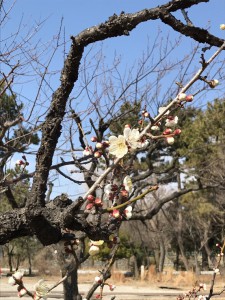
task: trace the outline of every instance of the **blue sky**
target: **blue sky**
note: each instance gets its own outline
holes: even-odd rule
[[[22,24],[22,29],[17,38],[20,39],[28,32],[30,28],[45,20],[42,27],[31,42],[38,45],[44,45],[52,40],[59,30],[61,20],[63,17],[63,30],[65,30],[66,51],[68,51],[70,36],[75,35],[87,28],[105,21],[114,13],[118,14],[122,11],[129,13],[135,12],[145,8],[152,8],[168,2],[165,0],[143,0],[141,1],[133,0],[41,0],[37,1],[31,0],[17,0],[7,21],[6,25],[2,28],[1,33],[2,38],[7,37],[15,32],[20,24]],[[131,32],[130,36],[126,37],[113,38],[103,42],[104,55],[106,60],[110,62],[115,52],[122,57],[122,63],[121,68],[125,68],[131,66],[134,61],[138,59],[146,48],[147,41],[154,40],[159,30],[161,30],[164,36],[170,35],[171,42],[179,35],[158,20],[144,23]],[[225,32],[219,29],[219,25],[225,22],[225,1],[219,0],[210,0],[210,3],[203,3],[193,7],[189,11],[189,16],[195,25],[200,27],[207,28],[210,26],[210,32],[220,37],[225,37]],[[35,97],[38,89],[39,80],[23,81],[19,79],[15,83],[15,90],[21,95],[19,99],[30,99],[31,104]],[[60,48],[52,62],[49,69],[58,71],[62,68],[63,62],[63,48]],[[185,37],[175,55],[180,56],[185,55],[193,45],[193,41]],[[59,84],[59,73],[50,78],[52,88],[55,89]],[[65,192],[71,192],[71,183],[64,185]],[[47,61],[49,51],[43,53],[42,58],[43,62]],[[44,106],[46,99],[43,99],[42,106],[37,114],[43,112]],[[55,194],[62,191],[58,182],[59,189],[55,188]],[[183,16],[179,13],[175,15],[183,20]],[[10,5],[11,1],[5,1],[5,6]],[[30,106],[28,103],[26,108],[28,113]],[[72,190],[72,194],[76,193]]]

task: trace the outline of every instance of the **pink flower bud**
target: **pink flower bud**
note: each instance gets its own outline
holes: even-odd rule
[[[179,135],[181,133],[181,129],[177,128],[179,129],[177,129],[173,132],[175,136],[176,135]]]
[[[93,208],[94,204],[92,203],[88,203],[86,206],[87,211],[88,210],[91,210]]]
[[[22,166],[20,165],[25,165],[25,162],[22,160],[18,160],[16,161],[16,165]]]
[[[91,138],[91,140],[92,142],[96,142],[97,140],[97,136],[96,138],[95,136]]]
[[[90,193],[87,197],[87,199],[88,201],[93,202],[95,199],[96,198],[92,195]]]
[[[192,96],[194,95],[187,95],[185,99],[187,103],[188,102],[192,102],[194,97]]]
[[[167,128],[163,133],[163,135],[167,135],[172,133],[172,129],[171,128]]]
[[[94,205],[100,206],[104,205],[103,204],[101,199],[100,198],[96,198],[94,202],[96,204]]]
[[[119,210],[115,209],[114,209],[112,213],[112,216],[115,218],[119,218],[120,217],[120,213]]]
[[[126,128],[131,128],[131,125],[130,124],[126,124],[125,127]]]
[[[112,291],[117,287],[114,285],[110,284],[109,287],[110,291]]]

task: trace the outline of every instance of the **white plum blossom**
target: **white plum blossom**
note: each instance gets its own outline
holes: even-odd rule
[[[166,111],[167,107],[159,107],[158,112],[159,112],[159,114],[163,114],[164,113],[164,115],[168,115],[170,111],[169,110]],[[165,111],[166,111],[166,112]],[[165,113],[164,112],[165,112]]]
[[[175,117],[169,118],[166,119],[166,123],[165,124],[166,127],[173,127],[177,125],[178,121],[178,117],[176,115]]]
[[[129,192],[130,194],[132,192],[133,186],[132,181],[130,177],[131,176],[126,176],[123,181],[124,187],[125,185],[125,190]]]
[[[140,137],[140,133],[138,129],[136,129],[124,128],[124,136],[126,140],[126,141],[131,149],[134,150],[141,147],[141,143],[139,141]]]
[[[132,216],[132,206],[130,206],[126,207],[126,209],[124,211],[124,212],[126,219],[128,219],[129,220]]]
[[[121,158],[125,155],[126,155],[128,151],[128,146],[127,148],[125,137],[121,135],[117,136],[119,137],[114,136],[110,136],[109,139],[110,146],[109,147],[109,153],[117,157],[117,158]]]
[[[16,285],[16,280],[11,276],[10,278],[9,276],[8,283],[8,284],[12,286],[15,285]]]
[[[175,140],[174,137],[167,137],[166,140],[169,145],[170,145],[174,144]]]
[[[24,275],[24,272],[16,271],[18,272],[15,272],[10,278],[9,276],[8,283],[8,284],[12,286],[17,284],[17,281],[21,281]]]
[[[180,93],[178,96],[178,100],[182,101],[185,100],[186,100],[186,96],[188,96],[184,93]]]
[[[44,279],[39,280],[34,286],[35,294],[35,300],[42,299],[40,298],[44,299],[48,299],[46,297],[49,291],[49,288],[46,284]]]
[[[99,253],[100,249],[98,246],[92,245],[91,246],[89,249],[89,252],[90,256],[93,256]]]
[[[140,147],[141,147],[141,143],[138,141],[140,137],[140,133],[139,133],[138,129],[131,129],[127,127],[125,128],[124,129],[124,135],[119,135],[118,137],[114,136],[110,136],[109,139],[110,146],[109,147],[109,153],[117,157],[117,158],[121,158],[128,153],[129,148],[132,150],[134,150]]]
[[[13,276],[15,279],[20,280],[21,280],[24,275],[24,272],[18,271],[14,273]]]
[[[159,126],[155,125],[154,124],[151,128],[152,131],[158,131],[160,129]]]
[[[104,190],[105,194],[109,196],[109,195],[113,193],[113,185],[111,184],[107,184],[104,188]]]

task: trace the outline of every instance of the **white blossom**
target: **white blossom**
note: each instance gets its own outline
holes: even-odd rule
[[[16,280],[11,276],[10,278],[9,276],[8,283],[8,284],[12,286],[15,285],[16,285]]]
[[[170,145],[174,144],[175,140],[173,137],[167,137],[166,139],[168,144]]]
[[[13,276],[15,279],[20,280],[21,280],[24,275],[24,272],[22,272],[18,271],[14,273]]]
[[[181,100],[185,100],[187,95],[184,93],[180,93],[178,96],[178,100],[183,101]]]
[[[220,28],[221,30],[225,30],[225,24],[220,24]]]
[[[43,298],[43,299],[47,299],[46,297],[49,291],[49,287],[46,284],[44,279],[39,280],[34,286],[35,294],[35,299],[38,299],[36,300]]]
[[[124,187],[125,185],[125,190],[129,192],[129,193],[132,192],[133,186],[132,181],[130,176],[126,176],[123,181]]]
[[[134,150],[141,147],[141,143],[139,141],[140,137],[140,133],[138,129],[136,129],[124,128],[124,136],[126,141],[131,149]]]
[[[109,153],[117,157],[118,158],[122,158],[128,151],[128,146],[127,148],[125,137],[121,135],[117,136],[119,137],[114,136],[110,136],[109,139],[110,146],[109,147]]]
[[[160,129],[159,126],[155,125],[154,124],[151,128],[152,131],[158,131]]]
[[[178,117],[176,116],[172,118],[167,118],[166,121],[165,126],[168,127],[173,127],[177,125],[178,121]]]
[[[126,219],[128,219],[129,220],[132,216],[132,206],[128,206],[124,211],[124,212]]]
[[[167,107],[159,107],[158,112],[159,112],[159,114],[163,114],[164,113],[164,115],[168,115],[170,111],[169,110],[165,112],[165,110],[167,109]],[[165,113],[164,112],[165,112]]]
[[[93,245],[89,248],[89,252],[90,256],[93,256],[99,253],[100,249],[98,246]]]

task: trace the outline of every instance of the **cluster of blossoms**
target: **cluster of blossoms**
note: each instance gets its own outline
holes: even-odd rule
[[[87,146],[83,152],[83,155],[86,156],[92,155],[96,158],[100,158],[105,150],[109,147],[109,141],[104,141],[98,142],[98,141],[97,137],[92,137],[91,140],[92,142],[96,142],[95,148],[94,150],[92,146]]]
[[[14,286],[14,285],[18,285],[17,289],[18,291],[18,297],[22,297],[27,294],[27,291],[23,284],[23,278],[24,274],[25,273],[19,271],[15,272],[10,278],[9,276],[8,283],[9,285]]]
[[[106,201],[112,201],[113,206],[117,205],[117,201],[124,203],[126,201],[127,201],[129,196],[133,189],[133,185],[130,176],[126,176],[123,180],[123,184],[119,185],[115,184],[107,184],[104,188],[104,196],[102,201],[102,199],[91,194],[88,195],[87,198],[86,210],[92,210],[93,208],[98,209],[102,207],[103,205],[103,200]],[[112,210],[111,216],[115,218],[121,218],[125,217],[126,219],[130,219],[132,215],[132,207],[128,205],[122,213],[118,210],[116,209]]]
[[[9,276],[8,283],[9,285],[13,286],[17,285],[18,295],[18,297],[22,297],[26,295],[32,296],[31,297],[35,300],[44,299],[44,300],[48,299],[46,297],[49,291],[49,289],[47,285],[45,284],[45,280],[42,279],[37,282],[34,286],[34,294],[30,293],[24,286],[23,281],[24,272],[18,271],[16,271],[10,278]]]
[[[183,295],[179,295],[177,298],[177,300],[184,300],[185,298],[189,299],[206,300],[208,299],[208,297],[204,295],[199,294],[200,291],[206,291],[206,284],[204,283],[200,283],[198,286],[194,287],[194,288]]]

